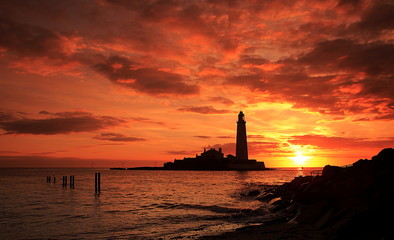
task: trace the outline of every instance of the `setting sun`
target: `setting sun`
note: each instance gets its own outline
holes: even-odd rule
[[[289,157],[294,160],[294,162],[298,164],[298,165],[302,165],[305,164],[306,160],[310,159],[310,157],[305,156],[304,157],[303,152],[299,151],[296,151],[296,156],[294,157]]]

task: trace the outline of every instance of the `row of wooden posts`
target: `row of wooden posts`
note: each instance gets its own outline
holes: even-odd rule
[[[98,173],[95,173],[95,192],[96,194],[100,193],[101,189],[101,175],[98,171]],[[75,176],[71,175],[69,179],[71,179],[70,180],[69,184],[70,188],[74,188],[75,184]],[[63,187],[67,187],[68,184],[67,183],[68,176],[63,176],[62,179],[62,185]],[[49,183],[53,181],[53,183],[56,183],[56,179],[55,175],[53,178],[51,176],[47,176],[47,182]]]
[[[75,182],[75,176],[71,175],[69,179],[70,179],[69,186],[70,184],[70,188],[74,188]],[[63,176],[62,179],[62,185],[63,187],[67,187],[68,177],[69,176]],[[51,183],[50,182],[52,181],[52,177],[51,176],[47,176],[47,182]],[[53,183],[56,183],[56,178],[54,175],[53,179]]]

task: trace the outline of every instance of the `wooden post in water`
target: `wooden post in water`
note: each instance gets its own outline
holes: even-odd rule
[[[102,174],[98,173],[98,191],[100,194],[101,190],[101,175]]]
[[[51,182],[51,176],[47,176],[47,182]]]
[[[70,188],[74,188],[74,182],[75,178],[73,177],[76,177],[72,175],[71,177],[70,175]]]
[[[54,175],[53,179],[54,185],[56,182],[56,177]]]
[[[63,176],[63,187],[66,187],[67,185],[67,176]]]
[[[101,179],[100,173],[95,173],[95,193],[98,194],[100,193],[100,184],[101,186],[100,181],[101,180],[100,177]]]

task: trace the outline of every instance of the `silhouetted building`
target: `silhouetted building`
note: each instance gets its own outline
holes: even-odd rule
[[[248,159],[247,140],[245,121],[243,112],[241,111],[238,116],[237,127],[236,150],[236,157],[230,154],[225,157],[223,153],[221,148],[218,149],[212,148],[208,150],[204,149],[204,152],[199,155],[196,154],[196,158],[184,158],[183,160],[179,160],[175,159],[174,162],[168,162],[164,164],[164,169],[175,170],[265,170],[265,166],[264,162],[257,162],[256,160],[252,160]]]

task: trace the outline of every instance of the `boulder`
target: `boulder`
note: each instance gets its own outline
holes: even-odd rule
[[[336,166],[327,165],[323,168],[322,175],[323,177],[328,178],[332,180],[334,180],[342,177],[344,172],[343,168]]]
[[[261,193],[260,192],[259,190],[252,190],[248,192],[247,195],[247,196],[254,197],[252,196],[257,196]]]

